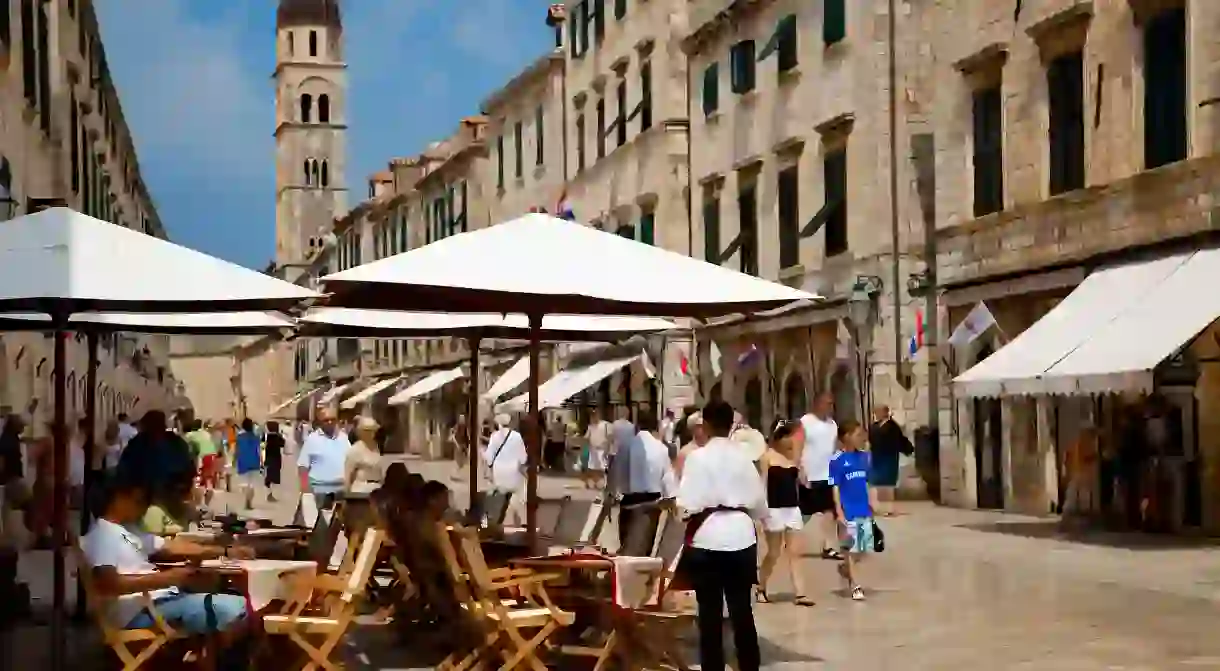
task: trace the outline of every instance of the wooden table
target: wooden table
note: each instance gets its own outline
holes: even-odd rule
[[[311,575],[317,572],[317,563],[312,561],[274,560],[261,559],[247,560],[217,559],[204,561],[200,565],[201,570],[225,576],[239,576],[244,578],[243,590],[252,611],[259,612],[275,600],[289,600],[295,595],[291,593],[291,586],[284,579],[288,574]]]

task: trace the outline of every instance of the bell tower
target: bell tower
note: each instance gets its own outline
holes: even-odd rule
[[[307,262],[322,236],[330,230],[332,221],[347,211],[346,155],[346,65],[344,59],[339,0],[280,0],[277,13],[276,69],[274,75],[276,94],[276,263],[280,266]]]

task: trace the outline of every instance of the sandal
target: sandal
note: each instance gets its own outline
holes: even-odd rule
[[[839,551],[827,548],[822,551],[821,558],[829,560],[841,560],[845,557]]]
[[[767,604],[771,603],[769,597],[764,589],[757,589],[755,596],[756,602],[760,604]]]
[[[812,607],[816,605],[815,601],[811,598],[807,596],[799,595],[794,597],[793,603],[798,606],[805,607]]]

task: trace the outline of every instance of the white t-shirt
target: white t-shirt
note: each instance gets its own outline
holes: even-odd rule
[[[139,533],[100,517],[79,543],[90,565],[95,568],[105,566],[114,567],[119,574],[138,575],[156,573],[156,568],[148,557],[162,548],[166,541],[162,538],[148,533]],[[119,595],[109,604],[105,616],[116,628],[125,628],[145,607],[139,593]],[[177,588],[167,588],[149,593],[153,601],[178,593]]]
[[[124,448],[127,444],[138,432],[136,428],[130,424],[125,422],[120,422],[118,428],[118,435],[120,443]]]
[[[586,438],[591,450],[605,450],[610,440],[610,424],[604,420],[599,420],[590,424],[586,433]]]
[[[525,469],[528,462],[528,455],[525,443],[520,433],[510,428],[499,428],[489,439],[484,456],[491,470],[491,484],[496,491],[514,493],[518,492],[525,483]]]
[[[745,549],[757,543],[754,519],[761,519],[767,510],[765,490],[756,466],[738,444],[725,438],[716,437],[710,440],[706,445],[687,454],[677,492],[676,505],[688,516],[712,508],[744,508],[750,512],[727,511],[711,514],[698,529],[692,541],[693,546],[703,549],[721,551],[736,551]]]
[[[829,418],[823,420],[808,412],[800,420],[805,435],[805,439],[801,462],[802,469],[809,482],[828,482],[830,476],[829,467],[837,448],[838,431],[836,422]]]

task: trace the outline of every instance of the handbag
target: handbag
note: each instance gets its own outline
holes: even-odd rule
[[[885,536],[880,526],[874,521],[872,522],[873,526],[873,550],[877,553],[881,553],[885,551]]]

